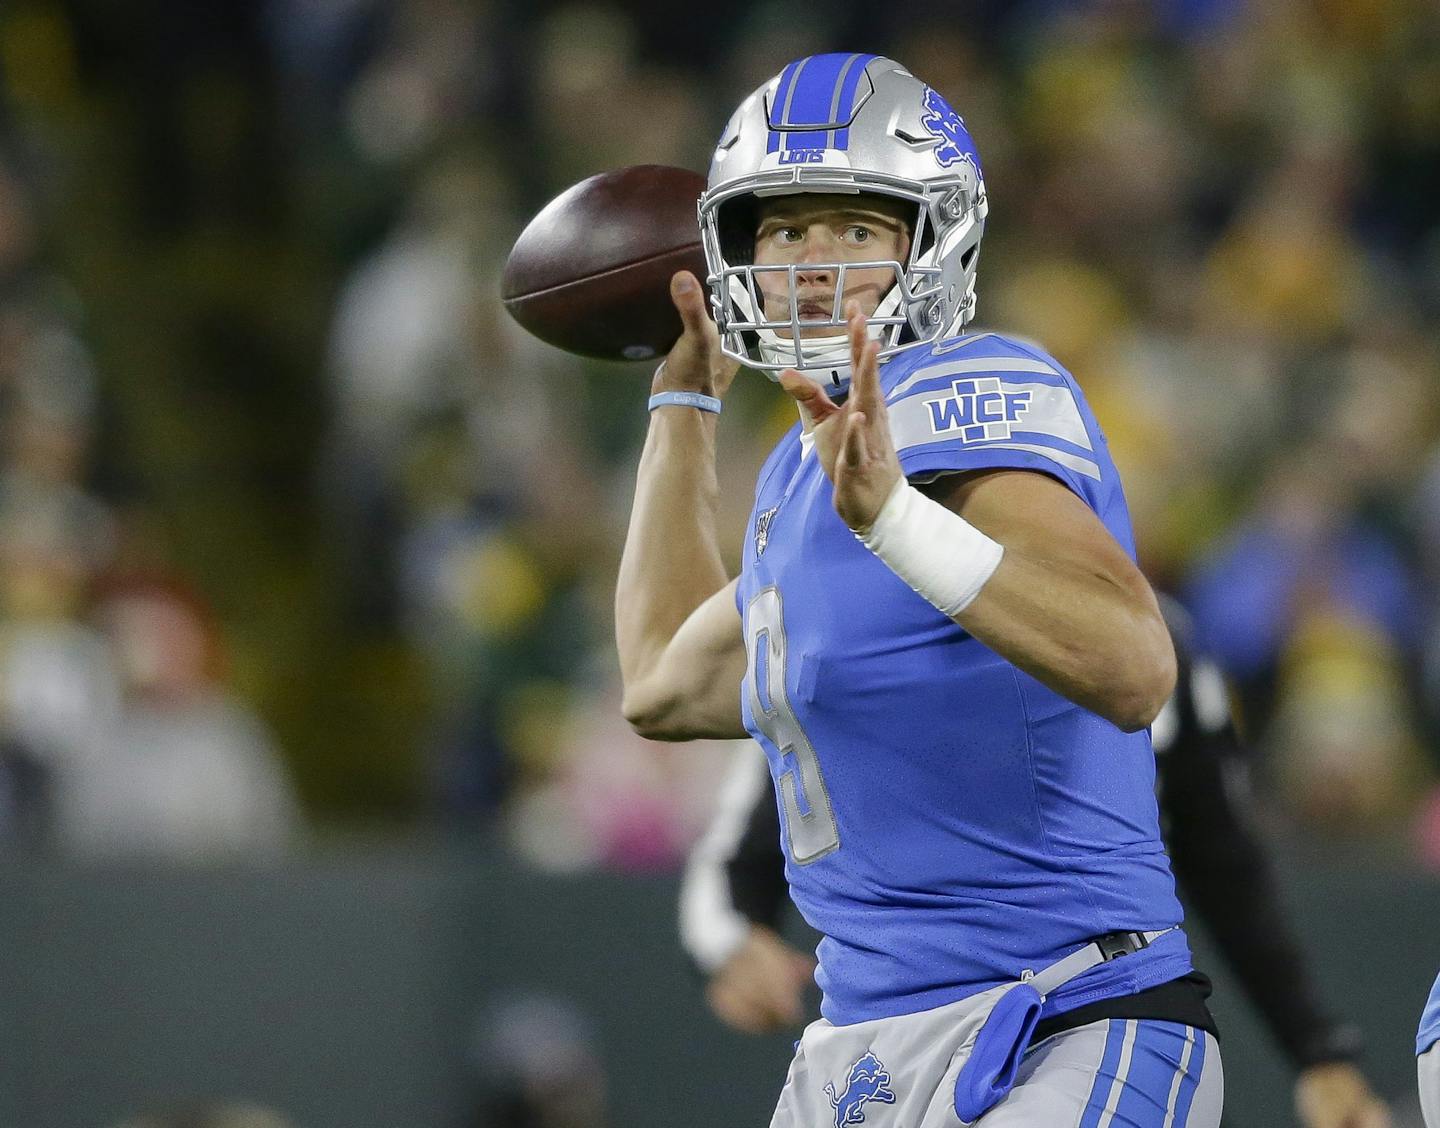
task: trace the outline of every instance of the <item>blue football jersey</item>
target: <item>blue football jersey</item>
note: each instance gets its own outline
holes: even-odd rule
[[[1437,977],[1423,1010],[1417,1036],[1417,1055],[1424,1053],[1440,1039],[1440,976]]]
[[[983,645],[911,589],[857,540],[834,511],[832,487],[813,454],[803,452],[798,424],[771,453],[759,477],[737,594],[749,661],[741,702],[746,727],[767,752],[780,808],[788,880],[799,911],[824,936],[817,952],[825,1018],[843,1024],[929,1009],[1022,976],[1113,930],[1163,930],[1182,917],[1159,832],[1149,733],[1129,734],[1057,694]],[[881,366],[892,431],[906,476],[920,482],[947,473],[1005,466],[1049,474],[1077,493],[1133,557],[1128,510],[1103,436],[1075,380],[1046,353],[1008,337],[984,333],[908,350]],[[1178,928],[1140,952],[1100,965],[1055,993],[1046,1013],[1145,989],[1191,970],[1187,939]]]

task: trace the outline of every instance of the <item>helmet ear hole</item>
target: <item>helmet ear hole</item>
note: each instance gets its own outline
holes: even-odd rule
[[[731,266],[752,265],[754,261],[756,232],[758,223],[759,207],[758,200],[752,195],[745,194],[725,202],[717,208],[716,220],[722,255]]]
[[[968,269],[978,250],[978,245],[969,248],[962,253],[960,261],[962,269]]]
[[[912,263],[921,255],[930,251],[934,244],[935,238],[935,227],[933,223],[927,222],[928,217],[925,208],[921,205],[916,221],[912,226],[912,233],[915,233],[916,245],[911,248],[909,258]]]

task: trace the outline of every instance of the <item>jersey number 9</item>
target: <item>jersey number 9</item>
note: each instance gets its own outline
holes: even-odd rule
[[[789,703],[786,687],[787,650],[780,590],[772,586],[759,591],[749,604],[747,620],[747,670],[745,690],[755,723],[778,751],[783,766],[776,780],[791,859],[798,865],[807,865],[839,848],[839,834],[817,753]]]

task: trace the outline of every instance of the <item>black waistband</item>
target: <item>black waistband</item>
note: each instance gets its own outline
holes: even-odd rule
[[[1134,994],[1103,999],[1045,1019],[1038,1023],[1030,1042],[1034,1044],[1058,1033],[1104,1019],[1151,1019],[1181,1023],[1207,1031],[1218,1039],[1219,1033],[1206,1001],[1212,990],[1210,981],[1204,974],[1193,971],[1186,975]]]

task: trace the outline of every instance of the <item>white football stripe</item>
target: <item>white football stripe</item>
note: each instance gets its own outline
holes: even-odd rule
[[[947,376],[956,377],[979,373],[983,374],[1016,373],[1041,373],[1056,376],[1060,375],[1052,366],[1036,360],[1010,357],[983,357],[948,362],[923,368],[903,380],[892,389],[887,398],[888,402],[893,402],[902,396],[906,390],[920,382]]]
[[[1110,1128],[1115,1116],[1117,1107],[1124,1090],[1124,1083],[1127,1078],[1131,1063],[1138,1024],[1135,1019],[1126,1020],[1125,1031],[1120,1060],[1107,1099],[1104,1111],[1096,1128]]]
[[[1187,1025],[1186,1030],[1186,1045],[1179,1068],[1171,1086],[1163,1128],[1172,1128],[1179,1089],[1188,1072],[1195,1045],[1195,1028]]]

